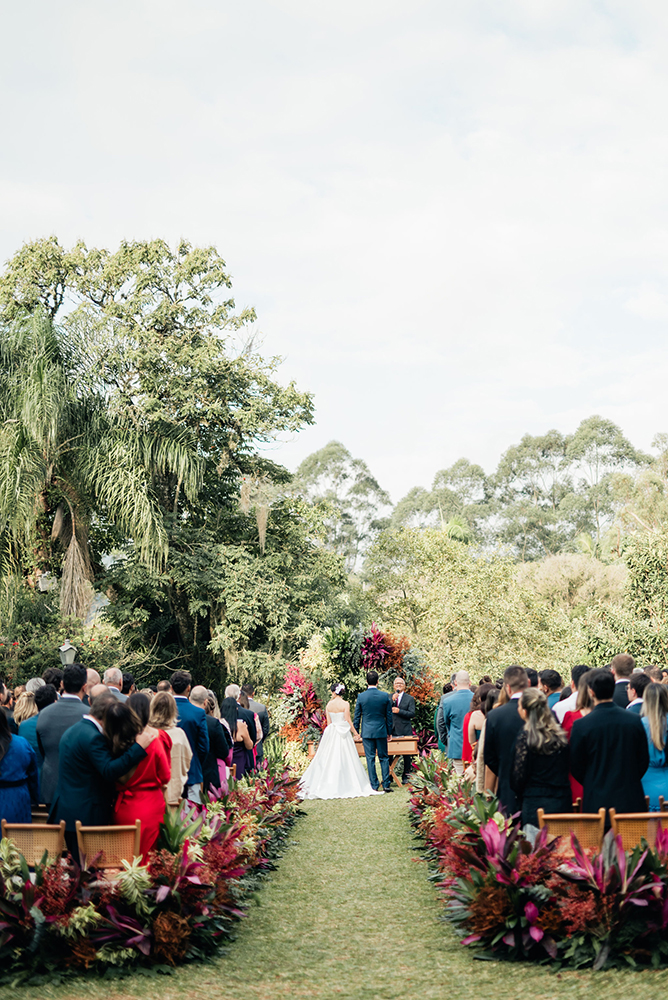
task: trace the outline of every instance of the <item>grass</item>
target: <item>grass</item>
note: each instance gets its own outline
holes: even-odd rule
[[[551,972],[545,968],[526,965],[474,961],[472,952],[461,947],[452,929],[441,920],[442,908],[416,857],[406,813],[406,792],[397,790],[392,795],[354,800],[315,801],[305,804],[306,815],[294,828],[294,843],[251,909],[227,955],[208,964],[182,967],[174,976],[156,980],[134,976],[112,983],[90,977],[61,987],[43,986],[19,991],[0,988],[0,1000],[67,1000],[84,996],[96,1000],[206,1000],[219,997],[223,1000],[307,1000],[391,1000],[554,1000],[563,998],[644,1000],[668,987],[668,972]]]

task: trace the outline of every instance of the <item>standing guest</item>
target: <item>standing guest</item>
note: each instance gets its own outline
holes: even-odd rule
[[[477,756],[479,739],[485,722],[485,703],[489,692],[496,689],[494,683],[490,682],[479,685],[473,695],[467,728],[468,742],[471,748],[471,761]]]
[[[256,743],[259,735],[256,729],[254,718],[254,713],[240,705],[238,717],[242,719],[246,724],[254,746]],[[234,697],[238,703],[241,692],[241,688],[236,684],[229,684],[225,689],[225,697]]]
[[[172,694],[172,686],[168,680],[160,680],[157,685],[157,693],[166,692]]]
[[[0,682],[0,708],[7,719],[11,731],[14,735],[18,735],[18,727],[14,720],[13,707],[13,698],[11,692],[3,682]]]
[[[239,715],[239,706],[235,697],[226,697],[220,707],[222,720],[226,722],[229,728],[233,743],[232,765],[236,765],[236,779],[240,778],[245,774],[247,761],[247,751],[252,749],[253,743],[246,722]]]
[[[45,684],[52,684],[56,690],[56,692],[60,695],[62,687],[63,675],[63,670],[56,667],[49,667],[44,672],[42,676]]]
[[[626,708],[629,702],[627,690],[630,677],[635,667],[635,661],[632,655],[626,654],[618,654],[613,659],[610,665],[615,681],[615,685],[613,699],[614,704],[622,708]]]
[[[476,762],[476,791],[480,794],[484,793],[485,787],[484,743],[485,739],[486,721],[488,714],[492,711],[495,706],[499,696],[499,692],[495,685],[491,684],[485,698],[481,703],[481,709],[484,719],[478,740]]]
[[[629,679],[627,690],[627,694],[629,701],[626,710],[641,715],[644,693],[647,687],[652,683],[652,679],[648,674],[638,671],[634,671]]]
[[[470,689],[470,678],[467,671],[457,671],[456,678],[456,687],[454,693],[443,702],[443,722],[448,734],[448,756],[458,776],[462,774],[464,767],[462,757],[463,752],[464,726],[464,720],[469,711],[473,695]]]
[[[413,736],[412,720],[416,713],[415,699],[406,692],[406,684],[404,678],[398,676],[393,683],[394,692],[392,709],[393,721],[392,734],[396,736]],[[402,784],[408,784],[410,780],[410,775],[413,768],[413,755],[403,754],[403,769]]]
[[[627,712],[612,702],[616,684],[613,674],[604,669],[596,669],[588,674],[588,683],[593,709],[586,717],[578,720],[573,724],[570,747],[571,773],[583,786],[583,812],[594,813],[602,807],[608,810],[612,808],[621,813],[644,811],[645,805],[642,778],[649,765],[649,755],[645,730],[639,717],[631,712]]]
[[[186,733],[177,725],[178,719],[177,703],[171,693],[164,691],[157,693],[151,702],[149,722],[150,727],[167,732],[171,740],[170,762],[171,770],[171,776],[165,791],[165,798],[168,806],[178,806],[183,797],[193,753]]]
[[[257,746],[262,737],[262,731],[260,721],[258,715],[251,711],[248,696],[241,690],[237,700],[241,708],[252,715],[256,734],[255,742],[252,751],[250,751],[247,766],[247,770],[254,770],[257,765]]]
[[[549,708],[553,710],[559,702],[563,685],[561,675],[556,671],[552,669],[544,669],[539,676],[539,688],[546,696]]]
[[[205,713],[203,709],[190,703],[189,698],[192,685],[192,678],[190,672],[183,670],[177,670],[172,675],[170,681],[178,711],[178,725],[187,735],[193,754],[187,779],[185,797],[192,802],[199,803],[201,799],[201,789],[203,778],[202,764],[209,750],[209,739]]]
[[[258,762],[263,759],[263,745],[269,734],[270,730],[270,724],[269,715],[266,707],[263,703],[257,702],[254,698],[255,689],[253,683],[247,683],[241,687],[241,692],[247,695],[249,702],[249,710],[257,715],[260,722],[262,733],[261,739],[256,743],[256,753]]]
[[[441,753],[447,754],[447,732],[442,724],[442,705],[444,697],[453,693],[453,684],[449,682],[443,685],[441,698],[438,706],[434,714],[434,732],[437,738],[438,748]]]
[[[36,729],[38,719],[38,715],[36,714],[19,723],[19,735],[28,741],[37,755],[38,769],[41,775],[42,760],[39,751]],[[58,695],[52,684],[42,685],[33,695],[36,713],[40,712],[49,705],[58,701]]]
[[[123,679],[123,675],[119,668],[112,668],[106,670],[103,677],[103,682],[110,692],[118,701],[125,702],[128,696],[122,693]]]
[[[101,679],[99,674],[95,669],[89,668],[87,670],[87,681],[85,694],[83,700],[83,704],[89,708],[91,700],[90,696],[93,688],[101,683]]]
[[[662,683],[663,677],[661,669],[655,666],[649,666],[645,667],[643,672],[649,676],[650,680],[657,683]]]
[[[570,693],[567,698],[557,703],[554,708],[554,713],[559,723],[562,724],[567,713],[576,711],[576,704],[578,699],[579,683],[582,676],[589,671],[590,667],[580,664],[573,667],[571,671]]]
[[[485,766],[485,788],[497,793],[500,806],[509,815],[515,814],[519,808],[516,796],[511,785],[510,780],[514,759],[514,745],[518,734],[523,727],[523,721],[517,710],[517,704],[528,684],[528,678],[525,670],[516,664],[505,669],[503,680],[503,687],[498,699],[500,703],[503,692],[508,700],[504,705],[498,705],[486,718],[484,754]]]
[[[123,672],[122,677],[123,678],[122,685],[122,693],[128,697],[137,692],[134,676],[128,672]]]
[[[60,745],[61,763],[56,791],[49,819],[50,823],[66,822],[66,845],[74,859],[79,859],[76,831],[77,819],[85,826],[111,825],[115,795],[114,782],[133,768],[146,756],[146,749],[153,740],[148,733],[141,733],[125,753],[116,759],[112,756],[109,743],[104,734],[103,723],[107,709],[116,703],[115,697],[106,689],[102,694],[93,697],[90,712],[64,733]]]
[[[661,672],[661,678],[660,683],[668,685],[668,668],[660,668]]]
[[[151,702],[156,693],[151,687],[142,689],[137,693],[139,693],[147,697]]]
[[[82,703],[87,677],[86,669],[82,665],[72,664],[65,668],[63,679],[63,693],[57,702],[45,708],[39,713],[36,728],[36,733],[40,756],[42,761],[41,776],[42,795],[47,806],[53,801],[58,781],[59,769],[59,749],[63,734],[72,726],[81,720],[87,710]]]
[[[35,694],[37,690],[45,684],[45,681],[40,677],[34,677],[29,680],[26,685],[26,692]]]
[[[574,722],[588,715],[593,707],[588,685],[589,670],[580,676],[575,710],[566,713],[562,722],[562,726],[570,742]],[[570,780],[572,799],[574,804],[583,797],[583,789],[581,783],[577,781],[571,773],[569,776]]]
[[[167,732],[149,726],[150,703],[147,697],[138,693],[130,695],[125,703],[112,704],[107,710],[104,720],[104,731],[111,745],[112,757],[120,756],[132,746],[138,733],[145,733],[153,738],[146,751],[146,755],[129,773],[119,778],[116,783],[118,794],[114,809],[114,821],[116,825],[133,825],[138,818],[141,822],[140,851],[145,863],[158,838],[160,825],[164,817],[166,800],[164,794],[171,775],[171,740]]]
[[[539,675],[537,671],[533,668],[526,668],[526,672],[528,679],[530,687],[539,687]]]
[[[15,706],[21,696],[26,693],[26,685],[16,685],[13,690],[13,702]]]
[[[513,766],[510,778],[511,786],[517,797],[518,806],[521,810],[521,826],[538,826],[537,810],[540,806],[548,813],[570,812],[572,808],[572,798],[569,780],[569,760],[567,736],[554,717],[544,692],[533,687],[523,691],[517,706],[517,711],[524,724],[515,741]]]
[[[6,716],[0,711],[0,817],[11,823],[31,823],[31,801],[39,805],[40,797],[39,780],[36,754],[28,741],[18,735],[12,734]]]
[[[233,748],[233,742],[228,730],[213,714],[213,704],[210,700],[208,690],[200,685],[193,687],[190,696],[190,701],[204,710],[206,714],[206,721],[209,738],[209,749],[203,762],[203,789],[205,793],[222,788],[220,762],[226,764]]]
[[[666,758],[666,747],[668,704],[668,688],[660,683],[651,683],[644,689],[643,706],[641,720],[646,735],[649,755],[649,766],[642,779],[644,795],[649,797],[649,811],[659,811],[660,807],[659,797],[668,798],[668,762]]]
[[[19,729],[22,723],[38,714],[38,710],[35,703],[35,695],[26,691],[18,697],[14,712],[14,720]]]

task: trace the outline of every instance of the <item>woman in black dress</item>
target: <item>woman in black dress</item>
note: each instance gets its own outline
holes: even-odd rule
[[[537,809],[541,806],[546,813],[572,812],[572,798],[569,780],[569,751],[567,735],[559,725],[548,705],[546,696],[536,688],[528,688],[523,692],[518,704],[518,713],[524,721],[524,727],[517,736],[511,780],[511,785],[521,805],[521,824],[538,826]]]

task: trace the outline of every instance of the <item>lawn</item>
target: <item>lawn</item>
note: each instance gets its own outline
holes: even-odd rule
[[[294,828],[293,842],[278,870],[257,897],[226,956],[208,964],[183,967],[172,976],[154,980],[135,976],[111,983],[90,977],[61,987],[43,986],[21,990],[0,989],[0,1000],[64,1000],[81,997],[103,1000],[199,1000],[222,997],[232,1000],[274,1000],[312,998],[319,1000],[395,1000],[546,1000],[568,998],[643,1000],[668,988],[668,972],[563,972],[556,974],[540,967],[474,961],[472,952],[460,946],[456,935],[441,919],[442,908],[416,857],[406,813],[406,792],[397,790],[392,795],[358,800],[317,801],[305,804],[307,814]]]

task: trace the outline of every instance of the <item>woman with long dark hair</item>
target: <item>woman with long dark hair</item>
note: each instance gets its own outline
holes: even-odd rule
[[[40,796],[37,758],[34,750],[25,738],[12,734],[7,717],[4,712],[0,710],[0,817],[11,823],[31,823],[31,801],[38,805]]]
[[[548,813],[572,812],[572,798],[569,777],[569,756],[568,739],[549,707],[545,694],[537,688],[524,689],[518,704],[518,713],[525,722],[516,739],[513,768],[511,774],[511,786],[521,804],[521,826],[531,825],[538,826],[537,809],[541,807]]]
[[[117,702],[110,705],[105,715],[104,726],[105,732],[111,743],[113,756],[120,756],[132,744],[139,733],[146,731],[156,736],[146,749],[146,755],[135,768],[117,782],[118,795],[114,810],[114,820],[117,825],[133,825],[138,818],[141,822],[140,852],[146,862],[149,853],[155,846],[165,809],[165,791],[171,775],[171,739],[165,731],[149,728],[150,701],[147,696],[138,693],[131,696],[125,703]]]
[[[247,724],[242,719],[238,718],[238,703],[234,697],[226,697],[220,705],[221,719],[226,722],[232,736],[233,744],[232,764],[236,766],[236,779],[242,777],[247,768],[247,751],[253,751],[253,741],[249,733]]]

